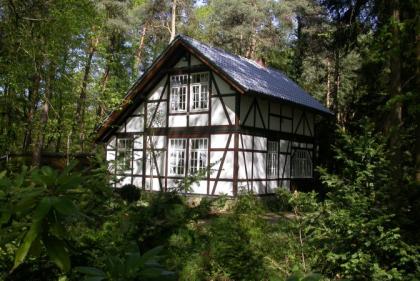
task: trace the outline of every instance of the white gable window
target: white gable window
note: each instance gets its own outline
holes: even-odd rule
[[[185,174],[185,168],[186,150],[186,146],[187,142],[186,139],[170,139],[169,148],[169,175],[176,176],[184,176]]]
[[[198,111],[208,109],[209,97],[209,74],[207,73],[194,73],[191,77],[191,110],[196,111]]]
[[[191,139],[190,142],[190,165],[189,169],[191,174],[194,174],[202,170],[207,168],[208,150],[208,139],[206,138],[199,138],[195,139]]]
[[[272,141],[268,141],[267,144],[267,176],[270,178],[274,178],[277,176],[278,172],[278,142]]]
[[[170,106],[171,112],[185,112],[187,107],[186,108],[187,95],[188,79],[188,75],[184,74],[180,75],[175,75],[171,76],[170,81]]]
[[[312,161],[310,151],[302,149],[294,149],[294,152],[292,153],[291,170],[293,179],[294,178],[312,178],[312,172],[313,168],[312,165]]]
[[[117,151],[117,159],[116,157],[117,165],[117,170],[121,172],[123,172],[131,169],[132,167],[132,158],[133,140],[128,138],[120,138],[119,140],[118,138]]]

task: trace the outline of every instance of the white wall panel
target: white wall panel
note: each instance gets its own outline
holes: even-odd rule
[[[249,180],[251,177],[251,169],[252,157],[252,153],[250,152],[243,152],[239,151],[238,158],[238,166],[239,164],[238,177],[240,179],[247,179],[247,175]]]
[[[202,113],[204,114],[194,114],[189,116],[189,126],[193,127],[196,126],[208,126],[208,114],[206,113]]]
[[[288,119],[282,119],[281,130],[284,132],[291,133],[292,131],[292,120]]]
[[[182,57],[175,65],[174,67],[176,68],[187,67],[188,65],[188,59],[186,57]]]
[[[221,102],[219,98],[212,98],[211,115],[212,116],[211,121],[211,125],[227,125],[229,124]]]
[[[259,137],[255,136],[254,139],[254,150],[259,150],[266,151],[267,149],[267,139],[264,137]]]
[[[142,170],[143,164],[142,166],[143,158],[143,152],[141,151],[134,151],[133,154],[134,157],[133,162],[133,174],[136,175],[140,175],[142,174]]]
[[[214,134],[212,135],[211,136],[211,148],[225,148],[228,140],[229,138],[229,134]],[[234,136],[233,133],[228,147],[230,148],[234,148]]]
[[[193,66],[198,65],[202,65],[202,62],[195,57],[196,56],[191,55],[191,65]]]
[[[292,115],[292,110],[291,106],[286,104],[282,104],[281,108],[282,112],[282,115],[288,117],[290,117],[291,119]]]
[[[270,113],[275,114],[279,114],[281,113],[280,111],[280,107],[281,109],[280,103],[275,102],[271,102],[270,105]]]
[[[107,150],[106,155],[106,160],[109,161],[115,160],[116,152],[112,150]]]
[[[164,88],[165,83],[167,79],[167,76],[166,76],[161,79],[161,80],[150,92],[147,97],[147,100],[156,100],[160,99],[161,94]],[[167,94],[165,93],[167,92],[166,90],[162,97],[164,99],[166,99]]]
[[[152,102],[154,103],[149,103],[147,106],[147,117],[148,127],[165,127],[166,125],[166,102]],[[158,107],[157,109],[156,111],[156,107]]]
[[[259,105],[260,113],[259,113],[257,108],[256,117],[256,127],[261,128],[267,127],[268,121],[268,101],[261,99],[257,99],[258,105]],[[261,116],[260,114],[261,112]],[[261,118],[262,116],[262,120]]]
[[[233,151],[228,151],[226,155],[223,165],[222,170],[220,173],[220,178],[233,178],[233,161],[234,155]],[[224,152],[220,152],[219,151],[215,152],[211,152],[210,155],[210,162],[211,164],[216,163],[212,168],[211,177],[215,178],[217,175],[221,162],[223,155]]]
[[[256,179],[264,179],[266,176],[266,154],[264,153],[254,153],[254,163],[253,178]]]
[[[281,155],[280,153],[279,158],[279,176],[280,178],[284,177],[285,178],[289,178],[290,176],[290,156],[288,155]]]
[[[280,124],[281,120],[280,117],[272,116],[270,116],[269,129],[272,130],[279,131],[280,129]]]
[[[198,181],[192,185],[192,192],[190,193],[203,194],[207,194],[207,181]]]
[[[163,151],[155,151],[155,156],[159,171],[159,172],[161,176],[165,175],[165,170],[164,172],[165,164],[165,152]],[[152,169],[153,175],[156,176],[158,175],[158,172],[155,165],[154,159],[149,157],[152,157],[151,152],[152,151],[148,151],[147,153],[146,170],[146,175],[150,175],[151,173],[151,167]],[[150,160],[151,158],[151,162]]]
[[[304,119],[302,119],[302,111],[298,109],[294,109],[293,127],[293,131],[294,133],[302,135],[303,133],[303,127]]]
[[[280,187],[278,188],[283,188],[287,190],[290,190],[290,180],[280,180]]]
[[[114,136],[112,137],[111,137],[106,146],[106,149],[109,150],[115,150],[116,148],[116,137]]]
[[[159,180],[158,178],[146,178],[145,185],[146,190],[156,191],[160,191],[160,187]],[[162,185],[164,183],[163,179],[162,181]]]
[[[226,94],[230,94],[235,92],[225,81],[218,76],[219,75],[214,74],[214,77],[219,89],[221,95]],[[216,95],[216,89],[214,86],[214,92]]]
[[[151,141],[154,148],[155,149],[162,149],[166,147],[166,136],[148,136],[147,139],[148,137],[147,147],[150,148],[150,141]]]
[[[290,147],[289,141],[287,140],[280,140],[280,152],[286,153],[290,153],[291,148]]]
[[[248,112],[251,106],[252,106],[253,98],[250,97],[245,95],[242,95],[240,101],[241,103],[240,108],[241,124],[243,125],[249,126],[253,126],[254,121],[253,118],[254,114],[253,113],[253,109],[251,109],[251,111],[248,116],[248,118],[246,115]],[[246,116],[247,118],[245,123],[244,125],[245,118]]]
[[[134,185],[139,188],[142,188],[142,181],[143,177],[139,176],[135,176],[134,178],[133,176],[133,185]]]
[[[143,132],[144,128],[144,122],[143,117],[129,117],[126,124],[126,132]]]
[[[133,145],[134,149],[143,149],[143,135],[135,135],[134,138],[134,143]]]
[[[133,114],[136,115],[144,114],[144,105],[143,103],[139,105],[136,109]]]
[[[131,181],[132,177],[130,176],[117,176],[117,181],[115,186],[116,188],[120,188],[125,185],[130,184],[131,184]]]
[[[223,97],[223,100],[225,104],[228,114],[233,125],[235,122],[235,104],[236,100],[235,97]]]
[[[251,135],[246,135],[242,134],[242,140],[240,137],[239,142],[239,148],[242,149],[252,149],[252,144],[253,140]]]
[[[253,181],[252,184],[252,189],[254,193],[261,194],[265,194],[265,181]]]
[[[232,182],[222,181],[218,181],[215,192],[215,195],[223,195],[221,194],[233,195],[233,184]],[[210,191],[211,193],[215,181],[210,181]]]
[[[169,116],[169,127],[186,127],[187,125],[187,117],[184,115],[171,115],[173,116]]]
[[[277,180],[268,180],[267,183],[267,189],[268,193],[274,193],[275,191],[278,187]]]

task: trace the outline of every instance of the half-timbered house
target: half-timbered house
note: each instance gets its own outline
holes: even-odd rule
[[[225,194],[235,196],[244,189],[259,194],[269,194],[279,187],[289,188],[292,182],[312,179],[317,146],[315,127],[317,116],[330,115],[330,111],[278,70],[266,67],[256,62],[207,45],[179,34],[129,90],[120,108],[112,113],[99,128],[97,142],[106,144],[106,158],[110,164],[110,170],[119,180],[116,185],[132,184],[147,190],[166,191],[174,187],[185,177],[200,172],[202,176],[192,187],[192,193],[211,195]]]

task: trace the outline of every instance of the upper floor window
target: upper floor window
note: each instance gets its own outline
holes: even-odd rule
[[[116,159],[117,165],[117,170],[121,172],[123,172],[131,169],[132,167],[132,159],[133,139],[123,138],[122,139],[118,139],[117,146],[117,155]]]
[[[190,76],[186,74],[176,75],[172,75],[170,78],[170,112],[187,112],[188,81],[190,77],[190,110],[195,111],[206,110],[209,106],[209,73],[205,72],[203,73],[195,73]]]
[[[299,149],[294,149],[293,153],[292,154],[291,169],[291,173],[293,178],[312,178],[312,169],[313,171],[311,154],[309,150]]]
[[[191,81],[191,92],[192,98],[191,109],[196,111],[199,110],[208,109],[209,93],[209,74],[207,73],[194,73],[196,74],[192,74]]]
[[[268,141],[267,144],[267,175],[270,179],[277,176],[278,168],[278,142],[272,141]]]
[[[170,102],[171,100],[170,106],[171,112],[185,112],[187,108],[187,103],[186,105],[187,97],[188,79],[188,75],[184,74],[180,75],[175,75],[171,76],[170,85],[171,83],[170,92]]]

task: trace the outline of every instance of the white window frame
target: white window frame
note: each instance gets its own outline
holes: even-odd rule
[[[208,163],[208,138],[191,138],[190,140],[189,155],[189,170],[190,174],[195,174],[203,170],[207,169]]]
[[[313,165],[310,151],[306,149],[302,149],[297,148],[293,149],[293,150],[291,162],[291,174],[292,178],[312,178],[313,176]]]
[[[278,146],[279,146],[277,141],[267,141],[267,177],[270,178],[276,178],[278,175],[278,162],[279,156],[278,151],[279,153]]]
[[[174,75],[170,76],[170,111],[171,113],[182,112],[186,112],[187,110],[188,87],[188,75],[186,74],[180,74],[178,75]]]
[[[168,174],[171,176],[184,176],[186,171],[186,167],[187,145],[187,139],[183,138],[170,138],[169,141],[169,149],[168,170]],[[181,166],[180,164],[181,161]]]
[[[209,72],[200,72],[196,73],[192,73],[190,83],[190,111],[196,112],[200,111],[204,111],[209,109],[209,100],[210,102],[209,93],[210,95],[209,87],[209,83],[210,77]]]
[[[117,173],[120,172],[125,172],[130,171],[133,167],[133,162],[132,164],[133,156],[133,143],[134,143],[132,138],[117,138],[116,160]]]

